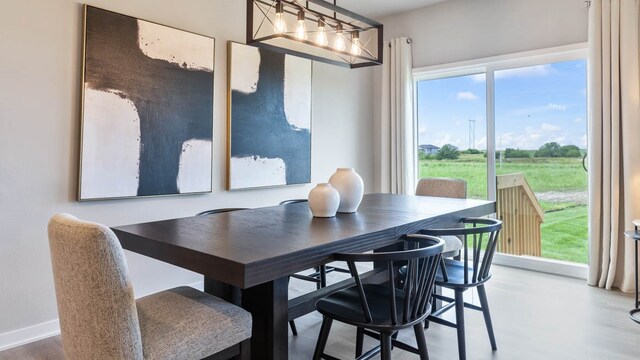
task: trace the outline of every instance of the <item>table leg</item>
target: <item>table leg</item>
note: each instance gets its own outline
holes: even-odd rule
[[[205,277],[205,292],[216,296],[240,306],[252,314],[253,325],[251,343],[251,360],[286,360],[288,356],[288,276],[246,289],[242,289]],[[245,359],[240,356],[236,359]]]
[[[251,313],[253,318],[253,328],[251,345],[252,359],[279,360],[286,360],[288,356],[288,277],[284,277],[279,279],[250,288],[243,290],[242,299],[242,307]]]

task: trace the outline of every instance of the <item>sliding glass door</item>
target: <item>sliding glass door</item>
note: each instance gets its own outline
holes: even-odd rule
[[[588,253],[587,234],[587,174],[582,164],[587,150],[586,83],[586,60],[569,61],[494,71],[497,191],[496,199],[504,217],[502,252],[517,255],[540,256],[546,258],[587,264]]]
[[[561,54],[555,53],[527,58],[508,59],[480,64],[472,68],[468,66],[444,68],[416,73],[416,104],[418,149],[420,177],[448,177],[465,179],[468,184],[468,197],[496,200],[498,215],[503,221],[504,227],[499,242],[498,252],[518,257],[551,259],[559,262],[586,263],[588,256],[587,233],[587,173],[584,164],[587,146],[586,65],[584,49]]]

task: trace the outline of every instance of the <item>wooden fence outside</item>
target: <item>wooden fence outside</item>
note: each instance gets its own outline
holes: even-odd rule
[[[526,180],[524,175],[520,173],[497,176],[497,217],[503,221],[503,227],[498,242],[498,252],[515,255],[541,256],[541,225],[544,220],[544,213],[535,195]]]

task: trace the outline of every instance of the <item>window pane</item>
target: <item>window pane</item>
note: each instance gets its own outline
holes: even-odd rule
[[[442,177],[463,179],[467,181],[468,197],[485,199],[487,195],[486,122],[486,90],[485,73],[462,76],[420,81],[417,84],[418,137],[419,173],[420,178],[429,177]]]
[[[500,251],[517,255],[529,255],[583,263],[587,263],[587,196],[587,174],[582,165],[587,146],[586,87],[586,60],[577,60],[504,70],[495,72],[495,111],[498,189],[497,195],[498,207],[503,209],[504,226]]]

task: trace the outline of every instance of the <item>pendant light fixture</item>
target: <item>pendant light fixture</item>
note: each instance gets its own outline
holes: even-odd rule
[[[301,8],[298,12],[298,17],[295,36],[297,40],[307,40],[308,37],[305,24],[305,14],[304,12]]]
[[[344,36],[344,34],[343,27],[341,23],[338,23],[335,30],[336,33],[335,38],[334,48],[336,51],[343,52],[345,51],[346,47]]]
[[[307,58],[317,61],[353,68],[382,64],[383,25],[376,21],[337,6],[335,1],[315,0],[247,0],[247,44],[265,48],[275,51]]]
[[[316,35],[316,44],[320,46],[327,46],[328,44],[328,40],[325,23],[323,17],[319,17],[317,26]]]
[[[284,17],[284,9],[283,5],[279,0],[276,5],[275,11],[274,28],[274,32],[277,34],[283,34],[287,32],[287,28],[286,23]]]

